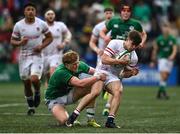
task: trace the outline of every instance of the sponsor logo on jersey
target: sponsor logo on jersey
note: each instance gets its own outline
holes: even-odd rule
[[[118,28],[119,27],[118,24],[114,24],[113,26],[114,28]]]

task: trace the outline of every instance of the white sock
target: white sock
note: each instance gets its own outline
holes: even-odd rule
[[[88,120],[94,119],[95,112],[95,108],[87,108],[86,111],[87,116]]]

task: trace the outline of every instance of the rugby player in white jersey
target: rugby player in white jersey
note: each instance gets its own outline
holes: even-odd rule
[[[40,103],[40,79],[42,74],[43,68],[43,62],[42,55],[41,51],[52,42],[52,37],[51,32],[50,32],[46,23],[40,19],[36,17],[36,7],[33,3],[29,3],[24,6],[24,18],[16,23],[14,27],[11,39],[11,43],[13,46],[17,46],[20,48],[19,61],[19,67],[20,77],[23,82],[24,86],[24,93],[27,101],[28,107],[29,108],[27,112],[28,115],[33,115],[35,112],[35,107],[38,107]],[[34,93],[32,90],[32,85],[34,88]],[[45,38],[43,40],[43,36],[44,34]]]
[[[44,74],[48,81],[50,76],[52,75],[58,65],[62,63],[63,49],[67,43],[68,44],[71,40],[72,35],[71,33],[67,27],[63,22],[59,21],[55,21],[55,13],[52,9],[48,9],[45,13],[45,19],[50,31],[51,31],[53,38],[53,40],[50,45],[46,47],[43,51],[44,59]]]
[[[123,72],[123,77],[130,77],[138,74],[138,69],[135,67],[138,61],[138,58],[135,51],[134,50],[139,47],[140,44],[142,40],[140,33],[134,30],[130,32],[129,31],[128,37],[125,41],[123,40],[117,40],[115,39],[110,41],[110,42],[105,49],[105,50],[101,58],[102,61],[100,66],[97,69],[95,75],[98,73],[104,73],[107,75],[106,80],[105,82],[99,81],[93,84],[92,88],[90,93],[83,97],[79,104],[74,111],[70,116],[66,123],[67,126],[72,126],[73,123],[76,119],[80,113],[87,105],[90,102],[97,97],[100,93],[103,87],[104,86],[107,92],[109,92],[112,96],[112,100],[109,114],[107,120],[105,124],[105,127],[112,128],[120,128],[114,123],[114,119],[119,107],[121,100],[123,90],[123,86],[120,78],[119,77],[119,72],[125,71]],[[125,56],[124,57],[119,59],[114,57],[116,57],[120,54],[119,53],[123,52],[126,51],[130,53],[129,57]]]

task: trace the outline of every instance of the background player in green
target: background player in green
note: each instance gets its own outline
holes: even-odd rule
[[[52,113],[54,117],[58,120],[60,124],[64,124],[68,117],[67,111],[65,109],[65,105],[71,104],[79,99],[85,95],[90,91],[91,87],[91,85],[100,80],[104,81],[107,77],[103,74],[98,74],[98,75],[82,79],[78,79],[79,74],[84,73],[90,74],[94,74],[95,70],[94,69],[83,62],[79,60],[79,56],[76,52],[72,51],[66,52],[63,56],[62,60],[63,64],[59,65],[56,70],[50,78],[48,85],[48,87],[45,93],[45,96],[46,104],[48,108]],[[94,107],[94,103],[93,100],[89,106]]]
[[[105,41],[108,44],[111,39],[116,39],[125,40],[127,37],[129,32],[133,30],[136,30],[140,32],[142,37],[142,44],[141,42],[140,47],[144,47],[144,44],[146,40],[147,36],[146,32],[143,29],[141,25],[137,20],[130,18],[131,16],[131,7],[127,4],[125,4],[121,6],[120,11],[120,18],[115,17],[111,19],[107,24],[106,22],[106,27],[105,27],[101,30],[100,35]],[[106,35],[106,33],[109,31],[111,31],[111,36]]]
[[[166,92],[166,89],[168,77],[171,71],[173,66],[173,62],[176,56],[177,51],[176,40],[174,36],[170,34],[170,24],[167,22],[163,22],[162,27],[162,35],[158,36],[154,43],[153,47],[152,56],[152,61],[150,64],[151,67],[154,67],[156,62],[156,58],[158,58],[158,69],[160,73],[160,77],[159,88],[157,95],[158,100],[159,99],[163,98],[167,99],[169,98]]]

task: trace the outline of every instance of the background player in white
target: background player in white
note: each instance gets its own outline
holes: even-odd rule
[[[53,40],[50,45],[46,47],[43,51],[44,59],[44,71],[43,71],[48,81],[50,76],[52,75],[58,65],[62,63],[63,49],[67,43],[68,44],[71,40],[72,35],[71,33],[67,27],[64,23],[59,21],[55,21],[55,13],[52,9],[48,9],[45,13],[45,17],[47,25],[48,25],[50,31],[51,31],[53,38]]]
[[[104,10],[104,14],[105,20],[101,22],[96,25],[95,26],[93,29],[89,44],[90,48],[95,52],[97,53],[97,62],[96,66],[98,67],[98,66],[101,61],[100,57],[103,53],[105,48],[107,45],[104,40],[104,39],[100,37],[100,32],[105,26],[105,25],[114,15],[113,9],[108,7],[109,8],[105,8]],[[101,114],[106,115],[109,113],[109,109],[111,100],[110,93],[109,95],[110,99],[108,99],[105,107],[106,107],[103,111],[103,113]],[[110,37],[110,33],[111,32],[107,33]],[[107,95],[107,92],[106,93]]]
[[[24,18],[16,23],[14,27],[11,39],[11,43],[12,45],[20,47],[19,62],[19,67],[20,77],[22,80],[24,84],[24,93],[27,100],[28,106],[29,108],[27,114],[32,116],[35,112],[34,107],[38,107],[40,103],[40,79],[42,74],[43,68],[43,62],[41,50],[50,44],[52,40],[52,36],[50,32],[46,23],[40,19],[36,17],[35,18],[36,12],[36,7],[33,3],[29,3],[24,6],[24,12],[25,18]],[[32,84],[34,88],[34,98],[33,96],[33,92],[31,88]],[[44,41],[43,39],[43,35],[45,36]]]
[[[130,32],[129,32],[127,40],[123,41],[124,40],[112,40],[105,49],[104,53],[101,58],[102,60],[102,64],[97,68],[96,73],[104,73],[108,76],[107,77],[105,82],[99,81],[95,83],[92,87],[91,92],[88,94],[82,99],[77,107],[71,115],[66,123],[67,126],[71,126],[81,111],[85,108],[87,104],[97,97],[100,93],[104,85],[107,91],[112,95],[112,100],[110,110],[105,126],[111,128],[119,128],[119,127],[115,125],[114,120],[116,114],[119,107],[121,101],[121,97],[123,89],[122,83],[120,79],[119,78],[119,72],[121,72],[124,68],[128,69],[128,76],[123,76],[126,77],[130,77],[138,74],[138,68],[134,67],[137,63],[138,62],[138,58],[135,51],[134,50],[139,47],[140,44],[142,40],[140,33],[136,31],[132,31]],[[123,58],[119,59],[115,58],[119,53],[123,52],[126,51],[130,53],[129,57],[125,56]],[[124,71],[124,75],[126,74]]]

